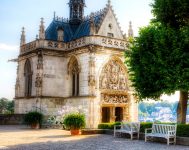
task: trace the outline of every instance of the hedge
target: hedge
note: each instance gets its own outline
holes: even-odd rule
[[[181,124],[177,125],[177,136],[182,137],[189,137],[189,124]],[[118,125],[122,124],[117,122],[115,123],[102,123],[98,125],[98,128],[101,129],[113,129],[114,127],[114,125]],[[150,128],[152,127],[152,123],[141,123],[140,128],[140,132],[143,133],[144,133],[146,128]],[[167,123],[165,124],[169,124],[171,123]]]
[[[120,122],[116,122],[114,123],[102,123],[98,125],[98,129],[114,129],[114,125],[121,125],[121,123]]]

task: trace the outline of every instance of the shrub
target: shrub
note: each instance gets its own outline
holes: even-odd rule
[[[102,123],[98,125],[98,129],[114,129],[114,125],[121,125],[121,123],[120,122],[116,122],[114,123]]]
[[[140,131],[141,133],[145,133],[145,129],[148,128],[152,128],[152,124],[154,123],[144,122],[140,124]]]
[[[84,114],[76,113],[72,113],[67,115],[63,118],[63,126],[64,124],[66,128],[69,129],[80,129],[85,127],[85,118]]]
[[[24,118],[24,122],[28,125],[37,124],[39,124],[41,127],[43,119],[43,114],[39,112],[35,111],[31,111],[33,112],[27,112],[29,113],[25,114]]]
[[[189,124],[181,124],[177,125],[177,136],[182,137],[189,137]]]

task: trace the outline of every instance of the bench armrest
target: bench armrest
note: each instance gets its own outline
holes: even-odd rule
[[[168,135],[176,135],[176,130],[170,130],[172,131],[168,131]]]
[[[145,130],[145,134],[149,132],[147,131],[152,131],[152,128],[146,128]]]
[[[131,131],[134,131],[132,130],[136,131],[136,128],[139,133],[140,128],[132,127],[131,127]]]
[[[118,129],[115,127],[121,127],[121,125],[114,125],[114,130]]]

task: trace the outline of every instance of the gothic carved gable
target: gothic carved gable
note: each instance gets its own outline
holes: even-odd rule
[[[105,9],[107,9],[105,16],[103,19],[102,21],[101,19],[101,25],[100,23],[99,29],[97,33],[99,35],[106,36],[114,38],[123,39],[123,34],[119,25],[117,18],[116,18],[113,10],[111,6],[109,6]]]
[[[100,83],[99,81],[100,87],[100,89],[103,90],[114,90],[123,91],[128,90],[127,79],[126,72],[122,65],[121,65],[119,61],[115,60],[110,60],[104,67],[102,70],[100,77]]]

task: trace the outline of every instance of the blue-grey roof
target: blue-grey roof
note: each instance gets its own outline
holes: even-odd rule
[[[85,36],[89,36],[90,34],[90,18],[86,19],[78,25],[74,25],[69,23],[69,21],[53,19],[53,20],[47,29],[46,28],[45,35],[46,39],[49,40],[57,41],[57,29],[61,27],[64,31],[64,42],[68,42]],[[95,25],[99,24],[101,19],[103,15],[103,12],[99,13],[97,14],[99,15],[94,16],[94,21]]]

